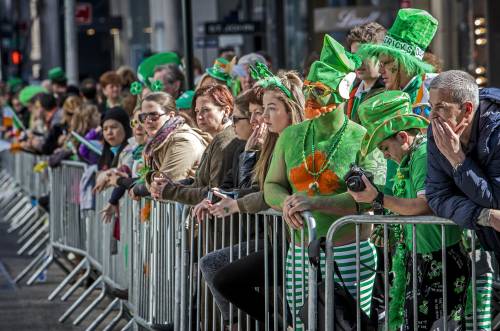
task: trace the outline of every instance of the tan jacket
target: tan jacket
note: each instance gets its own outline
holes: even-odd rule
[[[166,174],[172,181],[178,181],[189,177],[194,174],[200,164],[201,158],[206,148],[209,144],[211,140],[211,136],[197,129],[192,128],[186,124],[184,124],[178,128],[161,144],[153,151],[153,155],[152,164],[153,170],[158,170]],[[151,182],[150,176],[146,176],[146,182],[148,189]]]

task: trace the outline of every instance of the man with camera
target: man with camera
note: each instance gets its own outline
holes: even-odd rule
[[[412,113],[410,95],[400,91],[385,91],[369,98],[360,105],[359,114],[361,122],[367,129],[361,148],[362,155],[366,155],[378,147],[387,159],[391,159],[399,165],[394,179],[393,196],[384,195],[370,181],[366,175],[362,175],[363,185],[351,185],[347,182],[351,196],[359,203],[371,203],[374,209],[387,209],[396,214],[403,215],[423,215],[432,213],[425,196],[425,182],[427,171],[427,140],[422,130],[427,128],[428,122],[425,118]],[[413,330],[413,318],[418,319],[418,330],[438,330],[443,324],[441,241],[441,227],[437,225],[416,225],[417,259],[418,316],[413,316],[413,294],[411,284],[412,275],[406,271],[412,269],[411,250],[413,246],[412,239],[413,225],[409,224],[402,227],[396,253],[393,260],[393,271],[396,277],[391,292],[390,319],[391,329],[395,329],[402,323],[404,330]],[[465,325],[464,313],[466,297],[466,289],[469,282],[469,259],[461,243],[461,229],[455,226],[446,226],[447,263],[447,293],[448,309],[446,316],[450,328],[454,330]],[[404,302],[404,311],[400,305]]]
[[[440,73],[430,85],[431,123],[428,134],[428,168],[426,193],[429,205],[436,215],[450,219],[463,228],[473,229],[479,240],[481,248],[475,252],[476,264],[477,321],[479,330],[491,330],[491,323],[492,271],[490,254],[486,251],[493,251],[500,259],[500,108],[500,90],[485,88],[480,91],[473,77],[466,72],[455,70]],[[472,307],[467,306],[467,330],[472,330]]]

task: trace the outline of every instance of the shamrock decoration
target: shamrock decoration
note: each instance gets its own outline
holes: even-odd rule
[[[285,87],[279,78],[272,73],[264,63],[258,62],[254,66],[250,65],[250,75],[252,79],[256,80],[258,85],[264,88],[269,88],[276,87],[280,89],[289,99],[294,100],[293,96],[289,89]]]
[[[143,89],[143,85],[139,82],[137,81],[135,81],[131,84],[130,89],[130,93],[133,95],[139,95],[141,94]]]
[[[161,80],[156,80],[152,82],[151,86],[151,90],[154,92],[158,92],[163,90],[165,86]]]

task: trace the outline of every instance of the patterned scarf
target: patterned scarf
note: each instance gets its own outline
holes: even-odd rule
[[[185,123],[184,119],[180,116],[176,116],[169,119],[163,126],[151,139],[145,146],[143,152],[145,164],[151,167],[152,165],[153,153],[159,145],[163,143],[176,129]]]

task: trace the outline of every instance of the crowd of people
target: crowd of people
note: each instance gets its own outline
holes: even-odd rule
[[[126,67],[104,73],[98,80],[84,79],[79,86],[68,85],[63,69],[54,67],[41,84],[25,86],[20,79],[12,79],[1,85],[0,102],[3,118],[2,137],[12,142],[11,148],[49,156],[49,166],[56,167],[65,159],[84,161],[95,174],[90,195],[110,188],[112,195],[102,213],[104,221],[114,220],[121,198],[166,200],[193,206],[191,216],[200,222],[212,217],[228,220],[229,215],[260,212],[271,208],[281,212],[283,221],[292,229],[304,228],[303,211],[311,211],[316,221],[319,238],[325,236],[331,224],[343,216],[358,214],[434,215],[452,220],[456,225],[446,226],[443,234],[440,225],[391,225],[390,242],[384,242],[381,226],[362,226],[360,233],[360,283],[356,281],[356,230],[354,225],[343,226],[334,236],[335,282],[343,284],[353,298],[359,294],[361,311],[371,318],[385,315],[374,298],[383,294],[377,272],[383,264],[382,247],[389,244],[393,277],[390,286],[390,330],[412,330],[416,318],[419,330],[439,330],[446,318],[449,330],[472,330],[471,282],[476,281],[478,329],[491,331],[492,260],[500,258],[500,133],[499,90],[491,88],[479,89],[472,75],[460,70],[441,71],[442,63],[427,50],[438,28],[438,21],[424,10],[401,9],[389,30],[374,22],[352,28],[343,44],[326,34],[320,55],[306,61],[302,72],[272,69],[272,64],[266,53],[252,53],[239,57],[227,48],[204,73],[197,65],[195,90],[182,90],[185,81],[181,56],[172,52],[155,54],[143,60],[136,71]],[[263,287],[265,282],[265,253],[272,262],[273,249],[266,252],[262,248],[230,263],[231,250],[245,249],[247,243],[211,252],[200,259],[199,266],[225,320],[230,318],[230,302],[260,322],[265,320]],[[301,260],[308,252],[297,237],[288,241],[278,280],[284,280],[288,305],[295,308],[296,330],[305,330],[300,311],[307,291],[307,273],[302,274]],[[412,265],[417,264],[418,316],[413,311]],[[446,244],[447,293],[443,293],[442,238]],[[481,246],[474,252],[470,252],[468,230],[473,230]],[[416,232],[417,260],[412,261],[413,228]],[[471,277],[471,254],[476,261],[477,279]],[[326,255],[321,251],[319,265],[324,277]],[[443,313],[443,295],[447,296],[447,311]]]

